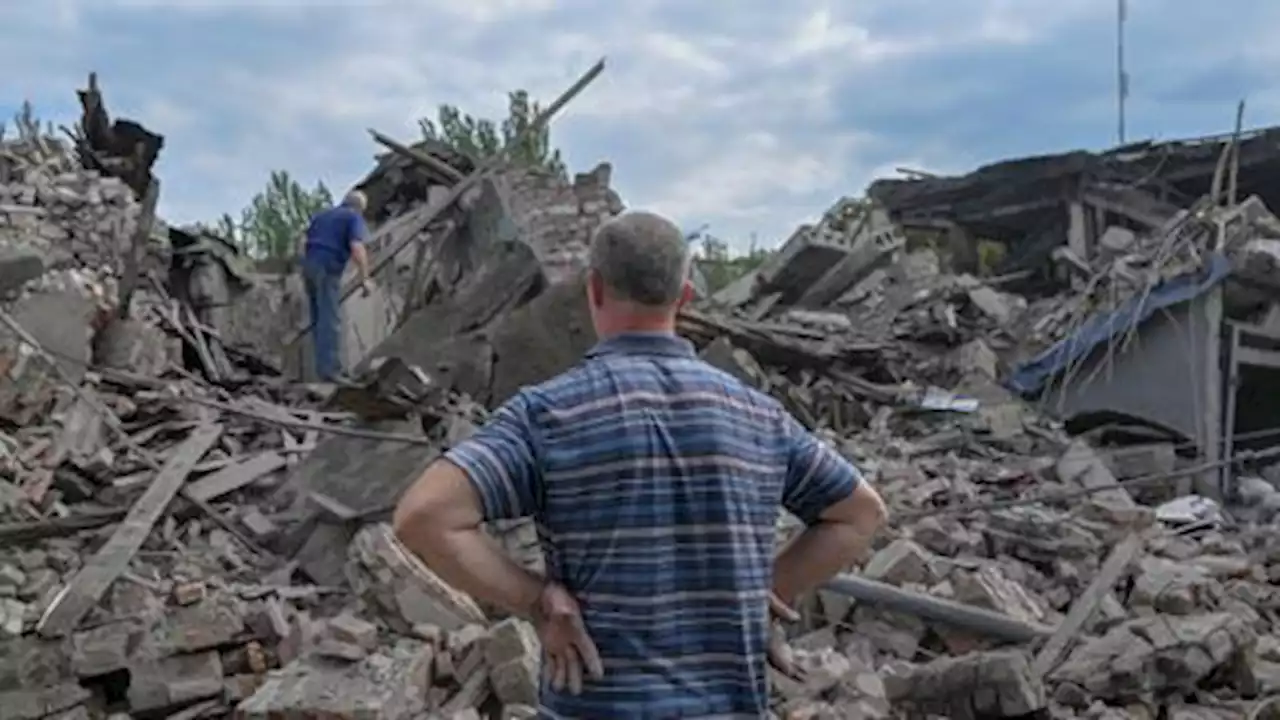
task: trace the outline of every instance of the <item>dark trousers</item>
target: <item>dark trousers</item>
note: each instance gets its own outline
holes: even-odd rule
[[[333,381],[340,372],[340,333],[341,273],[332,271],[323,264],[308,258],[303,264],[303,273],[309,304],[309,312],[313,327],[313,342],[316,373],[321,381]]]

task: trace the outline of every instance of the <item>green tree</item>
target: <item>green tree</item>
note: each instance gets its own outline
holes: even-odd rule
[[[255,195],[236,221],[230,214],[224,214],[212,226],[213,231],[236,242],[248,256],[257,259],[278,259],[292,257],[296,252],[298,238],[304,231],[313,215],[333,204],[332,192],[322,183],[318,183],[309,191],[284,171],[272,171],[266,187]]]
[[[725,240],[705,233],[699,236],[700,246],[695,258],[707,282],[709,292],[715,293],[757,268],[771,255],[771,251],[759,248],[754,235],[746,253],[734,254]]]
[[[14,115],[11,122],[17,134],[15,139],[24,142],[39,138],[52,138],[56,135],[52,122],[42,122],[36,115],[31,101],[24,101],[19,109]],[[4,121],[0,121],[0,141],[5,140],[8,127]]]
[[[520,166],[539,168],[561,175],[567,172],[559,151],[551,146],[549,130],[545,125],[536,132],[524,134],[543,109],[523,89],[508,93],[508,115],[501,123],[463,113],[456,106],[440,105],[435,121],[426,117],[418,121],[424,139],[441,142],[476,161],[485,161],[507,148],[509,161]]]

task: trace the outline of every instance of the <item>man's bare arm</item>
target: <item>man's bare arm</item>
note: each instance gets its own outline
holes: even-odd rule
[[[356,243],[352,245],[351,252],[352,258],[356,264],[358,271],[359,282],[364,283],[370,279],[370,269],[368,255],[366,248],[363,243]]]
[[[887,511],[878,493],[867,482],[860,482],[848,496],[828,507],[817,520],[786,545],[775,561],[773,590],[775,595],[788,606],[794,606],[797,597],[815,589],[854,562],[867,547],[875,533],[887,518]]]
[[[431,465],[401,499],[394,512],[393,523],[395,534],[408,549],[417,555],[446,582],[480,600],[502,608],[518,616],[528,618],[538,603],[545,581],[516,564],[481,527],[483,519],[480,498],[463,471],[449,460],[438,460]]]

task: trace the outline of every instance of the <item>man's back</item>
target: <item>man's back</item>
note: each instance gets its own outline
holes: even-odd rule
[[[306,256],[321,263],[332,272],[342,272],[352,254],[351,244],[362,240],[365,233],[365,225],[362,215],[352,208],[341,205],[321,211],[313,216],[308,226],[306,234]]]
[[[628,719],[643,718],[762,717],[767,707],[767,615],[777,519],[780,503],[810,522],[830,503],[849,494],[858,480],[855,469],[802,431],[777,402],[698,360],[687,343],[667,334],[627,334],[601,344],[574,370],[517,396],[479,436],[450,452],[449,458],[465,469],[481,496],[486,518],[534,514],[546,539],[548,574],[566,586],[581,602],[586,625],[604,660],[605,676],[577,696],[543,690],[544,712],[551,717]],[[498,466],[531,468],[527,474],[490,471]],[[521,446],[537,457],[514,459]],[[507,442],[518,434],[532,442]]]

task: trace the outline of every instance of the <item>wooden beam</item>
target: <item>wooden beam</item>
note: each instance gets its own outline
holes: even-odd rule
[[[283,456],[273,451],[267,451],[239,463],[225,467],[201,478],[185,488],[183,492],[185,497],[204,502],[208,502],[241,488],[276,470],[284,467],[286,462]]]
[[[1066,616],[1033,660],[1032,669],[1035,674],[1042,677],[1052,670],[1096,609],[1098,605],[1124,573],[1142,545],[1141,537],[1136,533],[1132,533],[1113,549],[1087,588],[1071,605]]]
[[[456,169],[424,152],[412,147],[406,146],[374,129],[367,129],[374,141],[386,147],[393,152],[428,168],[446,177],[453,183],[460,182],[465,176]]]
[[[125,570],[181,488],[192,468],[217,442],[224,430],[220,424],[205,424],[196,429],[170,456],[153,482],[131,508],[115,532],[63,589],[49,606],[37,627],[37,633],[46,638],[62,638],[74,632],[81,621],[98,603],[109,587]]]

